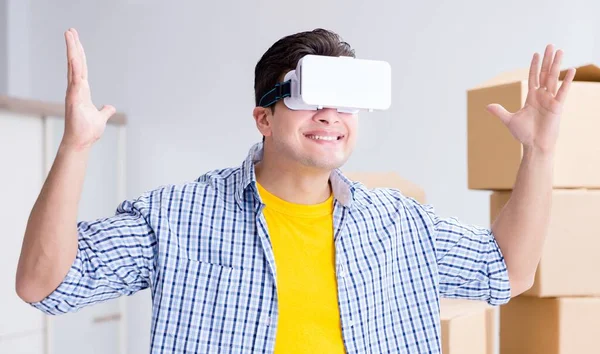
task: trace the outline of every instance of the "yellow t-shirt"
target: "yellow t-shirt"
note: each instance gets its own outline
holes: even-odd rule
[[[275,353],[345,353],[343,342],[337,294],[337,285],[335,271],[335,254],[333,228],[333,197],[322,203],[314,205],[301,205],[287,202],[270,193],[258,183],[258,190],[265,205],[264,212],[273,249],[277,272],[277,285],[279,309],[279,316],[275,347]]]

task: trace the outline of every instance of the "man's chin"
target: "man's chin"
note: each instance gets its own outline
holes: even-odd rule
[[[314,158],[310,158],[303,162],[308,167],[330,172],[343,166],[347,159],[343,158],[333,158],[327,159],[322,157]]]

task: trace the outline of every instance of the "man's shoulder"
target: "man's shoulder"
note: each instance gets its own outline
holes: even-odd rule
[[[187,183],[172,186],[173,190],[178,193],[186,196],[190,194],[199,195],[208,193],[213,194],[217,194],[225,196],[232,195],[235,190],[242,182],[242,167],[228,167],[211,170],[201,175],[194,180]]]
[[[164,206],[167,203],[171,203],[183,200],[191,201],[208,196],[222,197],[221,199],[233,196],[235,188],[241,181],[241,167],[227,167],[209,171],[190,181],[181,183],[166,184],[160,185],[145,192],[137,199],[159,202]]]
[[[353,189],[356,205],[351,208],[350,215],[351,223],[377,234],[385,230],[386,233],[409,239],[425,239],[430,240],[434,234],[435,220],[433,208],[428,204],[423,204],[416,199],[404,193],[400,189],[385,187],[370,188],[360,185],[355,185]]]
[[[428,213],[434,213],[434,209],[432,205],[420,202],[414,197],[404,193],[403,191],[397,188],[384,187],[370,188],[359,182],[352,182],[356,200],[358,200],[360,205],[369,207],[371,209],[386,213],[394,213],[406,216],[407,214],[423,216],[427,217]]]

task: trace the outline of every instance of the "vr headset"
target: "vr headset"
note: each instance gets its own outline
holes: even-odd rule
[[[348,57],[337,57],[314,55],[307,55],[300,59],[295,70],[288,72],[282,82],[278,83],[260,99],[259,106],[268,107],[283,99],[286,106],[292,110],[316,110],[324,108],[335,108],[338,112],[355,114],[362,110],[387,110],[391,104],[391,68],[389,63],[382,61],[359,59]]]

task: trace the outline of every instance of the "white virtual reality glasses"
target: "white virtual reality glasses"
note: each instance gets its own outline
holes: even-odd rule
[[[391,68],[388,62],[382,61],[359,59],[348,57],[338,57],[314,55],[307,55],[300,59],[295,70],[288,72],[283,80],[261,98],[259,106],[268,107],[283,99],[286,106],[292,110],[315,110],[325,108],[335,108],[338,112],[355,114],[362,110],[387,110],[391,104]]]

